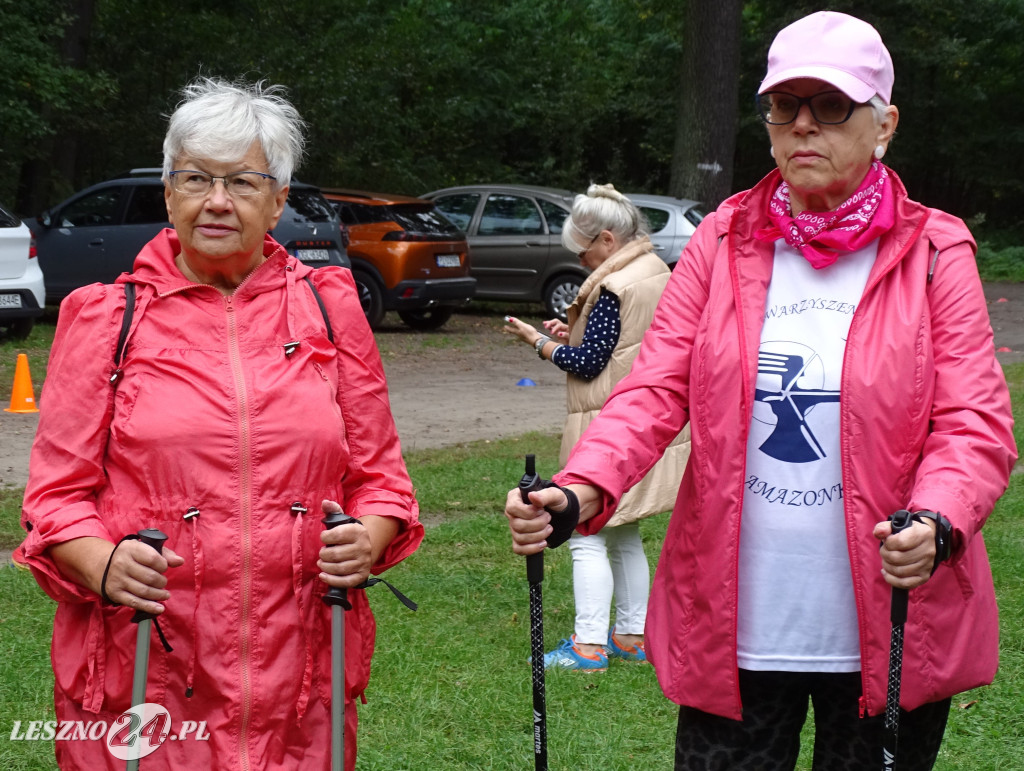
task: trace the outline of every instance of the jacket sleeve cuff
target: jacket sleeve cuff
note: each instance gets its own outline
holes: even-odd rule
[[[399,530],[392,541],[385,547],[375,564],[371,568],[371,572],[376,575],[381,573],[402,561],[417,549],[424,537],[424,529],[418,518],[418,505],[413,499],[411,510],[406,502],[362,500],[351,507],[352,516],[359,517],[369,515],[388,517],[398,522]]]
[[[48,596],[57,601],[78,603],[98,601],[98,595],[63,575],[50,554],[49,547],[82,537],[96,537],[113,542],[108,531],[94,511],[77,520],[75,510],[83,506],[73,506],[62,511],[60,518],[48,517],[33,523],[25,539],[13,555],[14,562],[29,567],[40,586]]]
[[[948,491],[939,489],[930,489],[916,492],[907,507],[910,512],[925,510],[939,512],[948,519],[953,527],[953,549],[950,561],[956,561],[966,549],[980,525],[975,523],[967,504],[954,494]]]
[[[596,489],[599,495],[598,512],[595,516],[577,525],[576,531],[582,535],[592,535],[598,532],[611,518],[614,514],[618,505],[618,499],[611,493],[592,480],[577,474],[561,472],[554,475],[552,481],[556,484],[562,486],[573,484],[587,485]]]

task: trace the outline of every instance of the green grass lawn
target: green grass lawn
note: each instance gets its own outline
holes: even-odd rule
[[[421,606],[411,613],[380,586],[369,591],[378,622],[378,642],[367,704],[361,707],[359,771],[486,769],[516,771],[533,767],[528,595],[524,560],[513,555],[502,509],[506,491],[518,481],[525,452],[537,454],[539,472],[547,477],[555,470],[558,437],[537,434],[406,455],[426,522],[431,523],[421,549],[386,577]],[[650,666],[614,662],[605,675],[552,672],[547,677],[549,759],[551,769],[670,769],[677,709],[661,695]],[[1016,476],[985,529],[1001,611],[1001,667],[994,684],[956,697],[937,770],[1021,769],[1024,743],[1024,576],[1024,478]],[[53,606],[24,570],[0,567],[0,770],[53,769],[52,742],[10,741],[13,722],[52,719],[49,637]],[[565,548],[547,553],[544,592],[547,649],[572,631],[571,557]],[[17,539],[18,493],[0,495],[0,545]],[[653,567],[668,523],[665,515],[643,521],[644,540]],[[1019,427],[1024,396],[1024,364],[1007,368]],[[806,751],[798,768],[811,768]]]

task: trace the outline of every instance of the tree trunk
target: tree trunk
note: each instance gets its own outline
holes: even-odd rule
[[[733,159],[736,139],[737,105],[736,86],[739,68],[742,0],[689,0],[684,16],[682,69],[680,80],[678,118],[670,181],[670,193],[678,197],[700,200],[709,211],[714,208],[732,192]]]

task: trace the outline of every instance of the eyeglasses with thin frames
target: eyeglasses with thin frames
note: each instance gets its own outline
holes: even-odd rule
[[[599,231],[597,235],[594,236],[585,248],[576,254],[581,260],[592,247],[596,241],[600,236],[602,231]]]
[[[855,109],[863,104],[854,101],[841,91],[827,91],[815,94],[809,97],[799,97],[782,91],[770,91],[756,95],[756,105],[762,120],[771,125],[786,125],[795,121],[803,105],[807,104],[815,121],[824,125],[837,125],[848,121]]]
[[[218,180],[222,181],[226,192],[233,197],[251,197],[263,195],[268,191],[270,182],[278,179],[270,174],[252,171],[240,171],[221,176],[216,176],[197,170],[185,169],[168,172],[172,188],[177,192],[187,196],[203,196],[209,194]]]

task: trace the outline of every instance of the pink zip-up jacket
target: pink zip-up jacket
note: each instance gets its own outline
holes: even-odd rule
[[[423,537],[417,506],[400,450],[378,351],[361,309],[349,270],[308,268],[268,237],[263,246],[267,259],[229,296],[184,278],[173,264],[179,245],[174,230],[163,230],[138,256],[131,279],[138,285],[138,298],[121,381],[111,387],[115,345],[126,305],[123,285],[89,285],[63,302],[41,401],[40,423],[32,453],[22,521],[28,533],[15,558],[31,568],[42,588],[58,602],[52,645],[57,719],[113,722],[130,704],[136,637],[130,609],[102,605],[99,597],[59,573],[47,547],[87,535],[114,541],[148,526],[168,534],[167,546],[186,559],[183,566],[167,570],[169,598],[159,623],[174,651],[167,653],[153,634],[146,699],[167,708],[175,736],[187,721],[202,722],[207,739],[168,740],[140,762],[145,769],[327,769],[330,756],[330,609],[320,600],[326,586],[317,578],[323,498],[337,501],[350,516],[383,515],[399,521],[400,531],[372,570],[379,573],[414,552]],[[355,767],[355,701],[367,687],[375,623],[363,590],[348,590],[354,608],[346,618],[346,767]],[[55,741],[61,769],[124,768],[101,741]],[[327,308],[336,342],[331,343],[306,275],[312,279]]]
[[[880,239],[878,254],[850,327],[842,372],[840,416],[843,499],[859,628],[863,690],[861,712],[873,715],[885,710],[890,633],[890,586],[884,581],[873,527],[899,508],[939,510],[954,526],[954,555],[922,587],[911,590],[905,640],[901,702],[907,710],[992,681],[998,662],[997,607],[981,529],[1006,486],[1016,455],[1008,390],[994,354],[993,337],[975,261],[973,240],[961,220],[909,200],[901,183],[893,174],[897,225]],[[752,412],[761,331],[775,245],[757,240],[753,234],[767,223],[767,199],[780,177],[775,171],[751,190],[733,196],[701,224],[676,266],[630,375],[621,381],[555,481],[595,485],[604,493],[603,512],[579,528],[588,534],[602,527],[623,491],[639,480],[688,421],[691,429],[691,457],[668,528],[650,599],[645,642],[665,695],[674,702],[733,719],[741,719],[737,658],[737,577],[747,441]]]

